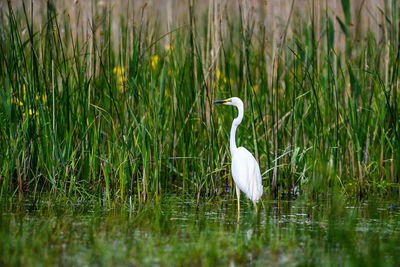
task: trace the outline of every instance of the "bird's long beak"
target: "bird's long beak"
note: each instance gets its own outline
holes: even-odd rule
[[[224,104],[230,102],[230,99],[225,99],[227,100],[217,100],[212,103],[214,104]]]

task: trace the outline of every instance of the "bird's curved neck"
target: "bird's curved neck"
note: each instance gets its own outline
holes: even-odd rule
[[[235,137],[236,131],[238,126],[241,122],[243,118],[243,106],[239,106],[235,106],[238,108],[238,117],[237,117],[233,120],[230,135],[230,149],[232,155],[237,149]]]

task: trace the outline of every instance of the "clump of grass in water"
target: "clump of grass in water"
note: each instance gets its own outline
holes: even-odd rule
[[[124,14],[117,14],[108,6],[93,6],[90,32],[84,29],[80,20],[74,25],[50,0],[46,7],[47,13],[33,17],[33,2],[16,10],[10,2],[1,12],[1,62],[0,149],[5,152],[0,154],[0,193],[2,199],[32,195],[35,199],[48,192],[66,200],[74,198],[95,199],[111,208],[121,204],[140,209],[151,199],[159,200],[172,192],[196,197],[197,201],[214,198],[233,191],[228,162],[225,154],[228,131],[233,113],[214,115],[209,103],[217,96],[242,96],[250,110],[241,127],[239,142],[255,153],[264,172],[264,185],[268,192],[293,195],[297,192],[319,198],[334,189],[348,195],[392,194],[398,192],[399,154],[397,94],[398,73],[397,46],[399,37],[397,3],[393,2],[383,11],[387,19],[381,25],[390,32],[379,43],[374,32],[370,30],[366,39],[355,40],[351,25],[353,20],[349,1],[342,1],[343,18],[332,16],[316,3],[311,19],[292,13],[286,24],[283,41],[278,45],[275,38],[267,39],[270,29],[263,24],[257,24],[253,12],[251,6],[241,6],[239,12],[222,12],[222,7],[214,3],[204,20],[199,20],[195,2],[189,5],[189,21],[176,21],[177,25],[187,25],[169,31],[168,35],[152,25],[146,9],[132,10],[140,20],[133,29],[129,27],[133,21]],[[113,16],[120,16],[119,38],[113,38]],[[165,49],[163,43],[167,35],[172,49]],[[337,49],[343,42],[345,50]]]

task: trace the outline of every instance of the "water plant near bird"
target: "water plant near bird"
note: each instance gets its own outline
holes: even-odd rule
[[[336,189],[347,195],[398,195],[399,179],[398,90],[399,20],[398,3],[394,1],[384,6],[380,23],[385,35],[368,24],[357,33],[353,28],[353,22],[366,16],[365,12],[353,13],[349,1],[344,0],[332,12],[321,3],[313,3],[310,16],[302,16],[294,3],[283,25],[261,23],[269,18],[262,12],[255,14],[249,3],[226,7],[211,1],[205,12],[202,3],[189,1],[185,8],[189,16],[176,16],[164,31],[161,17],[150,7],[129,5],[124,8],[131,16],[108,4],[92,2],[90,9],[79,12],[64,12],[54,1],[47,1],[42,13],[35,11],[36,3],[23,1],[19,4],[9,2],[1,6],[0,25],[0,98],[0,199],[31,196],[35,199],[45,192],[67,199],[76,197],[106,201],[110,207],[132,201],[140,209],[150,199],[159,199],[172,193],[210,199],[229,193],[234,197],[226,144],[228,124],[233,112],[216,113],[210,104],[214,99],[235,95],[241,97],[249,111],[238,143],[250,148],[259,163],[267,195],[293,195],[297,192],[313,197],[321,197]],[[281,38],[273,38],[281,28]],[[88,19],[83,22],[77,14]],[[76,18],[73,22],[67,14]]]

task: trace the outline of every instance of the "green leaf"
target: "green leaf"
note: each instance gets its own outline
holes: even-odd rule
[[[341,3],[342,3],[342,7],[345,18],[345,21],[347,25],[350,25],[351,23],[351,18],[350,5],[350,1],[348,0],[342,0]]]
[[[164,62],[161,75],[160,84],[160,91],[159,102],[161,108],[163,100],[164,99],[165,85],[165,62]]]
[[[334,44],[334,32],[333,23],[331,19],[329,17],[328,20],[328,27],[327,32],[328,44],[329,48],[332,48]]]
[[[3,93],[1,89],[0,92],[0,96],[2,100],[3,105],[9,119],[10,117],[11,119],[11,101],[10,104],[7,102],[7,99],[11,99],[11,97],[6,97]],[[7,92],[9,92],[9,88],[7,88]],[[7,83],[6,83],[7,85],[9,84]],[[9,87],[8,85],[7,87]],[[11,95],[10,93],[9,95]]]
[[[346,37],[348,36],[348,32],[347,27],[339,17],[336,17],[337,20],[343,32],[346,36]]]
[[[348,64],[348,68],[350,80],[350,83],[352,96],[356,98],[357,99],[360,93],[360,87],[352,69],[350,65],[351,64]]]
[[[386,22],[390,25],[392,24],[392,22],[385,12],[380,8],[378,7],[379,12],[385,17]]]

